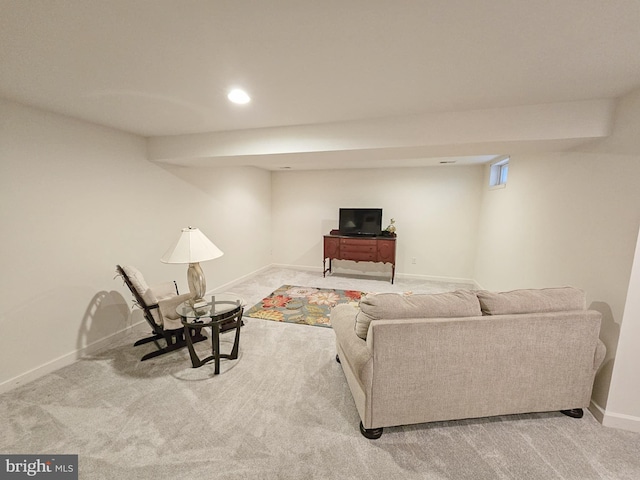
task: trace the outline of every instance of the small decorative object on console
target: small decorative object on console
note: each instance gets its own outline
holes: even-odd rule
[[[395,219],[391,218],[390,223],[382,233],[383,236],[388,236],[395,237],[396,235],[396,228],[394,224],[395,223]]]

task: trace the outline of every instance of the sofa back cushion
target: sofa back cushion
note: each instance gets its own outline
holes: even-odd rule
[[[502,292],[477,291],[476,294],[480,303],[483,314],[488,315],[521,314],[581,310],[586,310],[585,294],[582,290],[572,287],[557,287],[559,288],[525,289]]]
[[[474,292],[466,290],[459,290],[454,292],[435,294],[404,294],[392,293],[368,294],[361,298],[359,311],[356,316],[355,331],[360,338],[366,339],[371,320],[384,319],[436,318],[468,317],[482,315],[479,302]]]

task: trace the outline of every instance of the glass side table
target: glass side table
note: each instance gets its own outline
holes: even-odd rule
[[[244,302],[242,298],[234,294],[214,294],[206,304],[192,306],[189,302],[185,302],[176,307],[176,312],[181,318],[187,339],[187,345],[190,355],[193,368],[198,368],[212,360],[216,361],[214,374],[220,374],[220,359],[224,358],[236,360],[238,356],[240,333],[242,322],[243,306]],[[195,350],[191,339],[190,330],[195,330],[199,334],[204,327],[211,327],[212,354],[204,359],[200,359]],[[235,329],[235,337],[232,349],[230,354],[220,354],[220,332]]]

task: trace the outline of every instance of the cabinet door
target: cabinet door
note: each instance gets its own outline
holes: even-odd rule
[[[324,237],[324,258],[339,258],[340,247],[339,238],[332,238]]]
[[[378,240],[378,247],[377,245],[378,253],[378,262],[391,263],[395,264],[395,254],[396,240]]]

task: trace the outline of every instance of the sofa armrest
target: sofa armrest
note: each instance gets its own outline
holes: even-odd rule
[[[599,339],[598,340],[594,356],[594,373],[598,370],[602,364],[606,355],[606,347],[604,343]]]
[[[372,350],[368,347],[367,342],[358,336],[355,331],[355,317],[358,311],[356,307],[346,304],[341,304],[333,308],[331,314],[331,323],[336,335],[337,340],[341,348],[349,357],[340,360],[348,362],[354,373],[359,378],[365,365],[370,359],[372,355]]]

